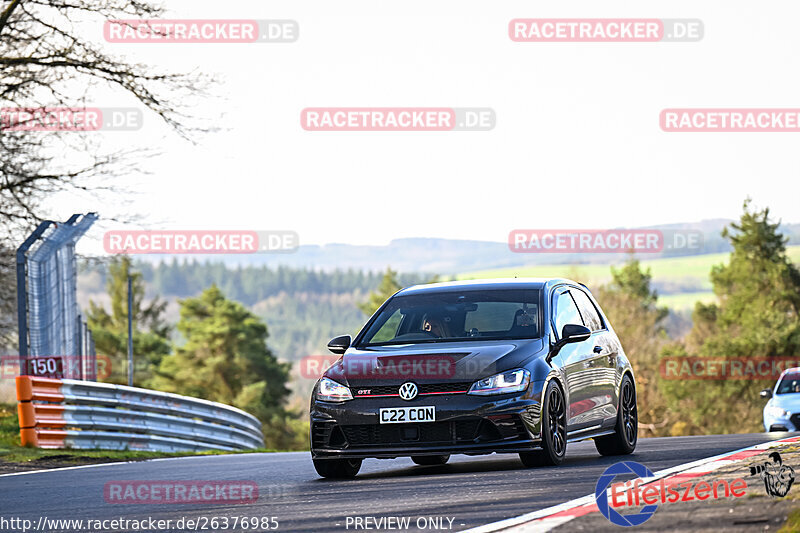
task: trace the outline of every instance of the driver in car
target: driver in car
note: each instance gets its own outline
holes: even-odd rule
[[[422,323],[422,330],[427,332],[439,338],[445,338],[450,336],[447,327],[446,321],[441,317],[430,315],[426,315]]]

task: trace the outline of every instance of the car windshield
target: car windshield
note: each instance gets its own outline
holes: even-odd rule
[[[469,290],[461,292],[430,292],[394,297],[371,323],[360,341],[359,346],[481,340],[522,339],[537,338],[541,336],[539,305],[540,293],[538,289],[499,289],[495,290]]]
[[[777,394],[800,393],[800,372],[791,372],[793,373],[788,373],[783,376],[778,386],[777,390]]]

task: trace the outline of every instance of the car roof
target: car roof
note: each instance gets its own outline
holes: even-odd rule
[[[800,372],[800,367],[792,367],[790,368],[786,368],[781,374],[778,379],[780,381],[784,376],[785,375],[789,373],[796,373]]]
[[[520,289],[540,289],[566,283],[576,285],[581,285],[571,280],[562,278],[499,278],[495,279],[467,280],[457,281],[441,282],[426,284],[416,285],[403,289],[396,294],[403,295],[416,294],[430,292],[454,292],[466,290]]]

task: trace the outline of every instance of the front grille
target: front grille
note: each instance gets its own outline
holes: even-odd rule
[[[468,391],[472,384],[471,381],[467,383],[454,383],[428,384],[420,385],[420,394],[443,393],[455,393]]]
[[[399,386],[391,385],[393,386],[363,386],[351,389],[355,397],[356,396],[386,395],[398,395]]]
[[[408,447],[432,445],[448,446],[449,445],[498,442],[530,438],[520,417],[515,415],[495,415],[485,419],[477,417],[464,417],[456,420],[424,423],[340,425],[332,421],[312,423],[312,447],[318,448],[356,449],[360,448],[397,446]]]
[[[478,429],[481,423],[481,418],[471,418],[456,421],[424,423],[418,424],[353,425],[346,425],[340,426],[350,447],[376,446],[383,445],[452,444],[474,442],[478,436]]]
[[[463,393],[469,390],[472,382],[457,382],[454,383],[422,384],[418,385],[420,395],[431,394],[448,394]],[[381,385],[379,386],[364,386],[352,387],[351,390],[355,397],[364,396],[398,396],[398,392],[400,385]]]

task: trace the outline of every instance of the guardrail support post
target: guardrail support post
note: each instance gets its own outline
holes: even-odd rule
[[[33,409],[31,401],[32,395],[32,382],[30,377],[26,376],[18,376],[16,379],[16,392],[18,403],[18,415],[20,431],[20,438],[22,446],[31,447],[38,447],[38,441],[35,427],[36,423]]]

